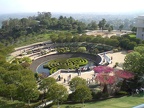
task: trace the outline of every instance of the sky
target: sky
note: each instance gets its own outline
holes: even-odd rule
[[[103,12],[114,13],[131,12],[142,10],[144,10],[144,0],[0,0],[0,14],[18,13],[23,13],[40,12],[53,12],[70,13],[78,13],[95,12],[99,13]]]

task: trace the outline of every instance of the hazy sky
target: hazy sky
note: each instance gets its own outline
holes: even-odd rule
[[[27,12],[49,12],[69,12],[73,13],[88,12],[124,12],[131,12],[139,10],[144,10],[144,0],[0,0],[0,14],[14,13]]]

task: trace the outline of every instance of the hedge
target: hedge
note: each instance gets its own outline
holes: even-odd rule
[[[87,64],[88,64],[88,60],[84,58],[78,57],[74,58],[70,58],[66,59],[64,58],[52,60],[48,62],[48,63],[43,65],[44,68],[48,68],[50,70],[50,74],[51,74],[59,69],[69,69],[67,68],[71,69],[75,69],[81,67],[79,66],[83,66]]]

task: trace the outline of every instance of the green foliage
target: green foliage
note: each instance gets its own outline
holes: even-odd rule
[[[25,57],[21,58],[15,58],[12,62],[12,63],[19,64],[26,62],[30,64],[32,63],[32,60],[28,57]]]
[[[80,85],[79,87],[78,85],[75,91],[72,96],[72,100],[76,102],[80,102],[84,103],[84,101],[89,100],[93,99],[92,98],[91,92],[89,88],[88,87],[84,85]]]
[[[93,99],[96,99],[97,100],[101,98],[102,96],[102,92],[98,92],[92,91],[92,95]]]
[[[87,85],[86,80],[82,78],[78,77],[76,77],[72,78],[72,79],[69,83],[70,88],[73,92],[74,91],[78,88],[77,87],[82,85],[85,86]]]
[[[57,52],[60,53],[65,53],[70,51],[69,48],[65,47],[66,48],[57,48]]]
[[[140,53],[136,52],[132,52],[128,54],[127,54],[124,60],[123,68],[126,70],[134,72],[139,72],[140,74],[140,67],[141,69],[140,65],[141,67],[140,61],[141,57]]]
[[[19,67],[23,68],[21,67],[26,68],[28,68],[32,62],[32,60],[28,57],[25,57],[21,58],[16,58],[13,60],[11,65],[13,65],[9,67],[12,68],[16,68],[16,65],[18,70],[18,67],[21,68]]]
[[[120,91],[115,94],[117,96],[124,96],[128,94],[126,91]]]
[[[52,101],[58,103],[59,106],[59,102],[63,102],[63,101],[67,100],[68,96],[68,92],[66,88],[62,85],[56,83],[56,84],[51,85],[50,89],[49,87],[49,92],[47,92],[47,96],[48,100],[54,100]]]
[[[50,70],[50,74],[52,74],[52,73],[57,71],[59,69],[69,69],[67,68],[71,69],[75,69],[80,67],[78,66],[83,66],[87,64],[88,62],[85,58],[77,57],[78,58],[74,58],[64,59],[66,58],[52,60],[47,63],[49,64],[46,64],[42,67],[47,68],[51,69]]]
[[[10,45],[15,43],[16,41],[17,43],[17,45],[22,43],[23,44],[33,43],[37,41],[43,41],[49,39],[49,36],[44,36],[48,33],[51,33],[51,31],[56,30],[63,30],[72,31],[76,32],[81,33],[86,29],[86,27],[85,23],[79,21],[74,19],[75,18],[69,17],[64,17],[62,16],[59,18],[46,17],[48,16],[44,15],[51,12],[41,12],[43,13],[38,13],[38,15],[36,16],[26,18],[18,19],[14,19],[10,18],[9,20],[6,20],[2,22],[2,27],[0,30],[1,35],[2,35],[0,39],[5,45]],[[54,37],[53,39],[52,37],[53,42],[55,41]],[[9,24],[6,23],[9,22]],[[8,35],[11,34],[11,36]],[[69,41],[69,39],[66,40]]]
[[[139,47],[135,47],[134,50],[135,51],[141,53],[139,54],[144,54],[144,46],[137,46]]]
[[[92,43],[82,42],[78,42],[64,43],[59,43],[55,44],[55,48],[56,47],[58,52],[60,53],[73,52],[80,52],[85,53],[96,54],[100,52],[107,51],[109,51],[113,49],[113,46],[115,47],[117,47],[119,45],[119,41],[118,44],[116,39],[116,42],[109,42],[114,44],[109,44],[108,43],[108,42],[106,43],[109,45]],[[114,38],[113,41],[115,41]],[[110,45],[111,45],[112,45],[111,47]]]
[[[113,52],[118,52],[118,49],[113,49]]]
[[[109,96],[109,94],[107,93],[103,93],[102,96],[102,98],[108,98]]]
[[[43,79],[39,84],[39,86],[40,84],[39,89],[42,90],[45,94],[51,86],[56,83],[56,80],[54,78],[50,77]]]
[[[80,52],[85,53],[86,51],[86,47],[79,47],[77,50],[77,52]]]

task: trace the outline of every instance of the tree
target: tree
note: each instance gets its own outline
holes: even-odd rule
[[[97,55],[99,52],[100,51],[96,48],[95,48],[88,51],[92,54],[93,54]]]
[[[132,52],[128,54],[127,54],[124,60],[123,69],[129,71],[141,73],[140,70],[141,66],[140,68],[141,64],[140,63],[141,56],[139,52]],[[143,71],[142,70],[142,72],[143,72]]]
[[[79,86],[78,86],[76,90],[72,95],[72,100],[78,102],[82,102],[82,103],[84,107],[84,102],[87,100],[91,100],[92,98],[92,94],[91,96],[92,93],[90,89],[86,86],[85,85],[81,85]]]
[[[119,82],[119,78],[123,78],[124,80],[126,79],[130,79],[134,77],[134,76],[131,72],[122,70],[113,70],[115,69],[110,67],[104,66],[98,66],[94,68],[94,70],[97,74],[96,78],[94,79],[97,81],[103,86],[103,91],[102,89],[103,93],[108,93],[108,94],[111,92],[108,92],[108,86],[112,86],[111,85],[115,86],[117,82],[118,83]],[[111,89],[110,87],[109,90]],[[112,89],[113,91],[113,88]]]
[[[37,88],[37,85],[35,81],[30,81],[24,80],[26,81],[23,81],[19,84],[18,89],[18,94],[19,98],[23,100],[23,101],[27,101],[28,103],[29,105],[31,100],[36,100],[39,96],[39,92]]]
[[[124,25],[120,25],[119,28],[120,31],[123,29]]]
[[[44,99],[46,94],[51,86],[56,83],[56,80],[54,78],[50,77],[44,79],[38,84],[40,85],[39,88],[43,93],[43,99]]]
[[[95,22],[97,21],[92,21],[88,24],[87,28],[90,30],[96,30],[98,27],[97,23]]]
[[[25,69],[23,70],[21,70],[20,73],[22,77],[21,77],[19,82],[17,83],[18,89],[18,95],[19,99],[24,100],[22,101],[26,101],[30,104],[31,99],[32,100],[36,100],[39,96],[39,92],[37,86],[36,80],[34,76],[34,74],[31,70]]]
[[[134,48],[135,46],[136,48],[137,44],[136,42],[129,42],[127,46],[128,51],[129,50],[133,50]]]
[[[76,90],[78,86],[83,85],[85,85],[86,87],[87,84],[85,79],[79,77],[76,77],[72,78],[72,79],[69,84],[70,84],[70,90],[75,91]]]
[[[112,84],[115,83],[115,76],[111,76],[108,74],[114,70],[114,69],[110,67],[106,66],[98,66],[94,68],[94,72],[97,73],[98,73],[96,77],[96,80],[100,82],[101,85],[103,85],[103,91],[102,89],[103,93],[108,93],[108,89],[107,86],[108,84]]]
[[[113,30],[113,26],[109,26],[111,27],[108,27],[108,31],[111,32]]]
[[[78,42],[79,41],[79,37],[81,36],[75,35],[77,36],[73,36],[72,41],[73,42]]]
[[[109,39],[111,40],[107,39],[110,41],[106,44],[116,47],[120,46],[119,45],[119,41],[116,39]]]
[[[86,42],[90,42],[95,38],[92,36],[87,36],[86,38]]]
[[[77,50],[77,52],[80,52],[85,53],[86,51],[86,47],[79,47]]]
[[[57,84],[53,84],[49,89],[49,92],[47,92],[47,97],[49,100],[53,100],[54,103],[55,101],[58,105],[58,108],[59,108],[59,102],[63,102],[63,101],[67,100],[68,96],[68,92],[66,88],[62,85],[55,83]]]
[[[99,21],[99,25],[98,23],[99,28],[103,31],[106,23],[106,20],[105,19],[101,19],[103,20]]]
[[[137,29],[136,27],[132,27],[131,31],[134,33],[136,33]]]
[[[9,84],[7,85],[6,86],[6,91],[5,91],[8,97],[10,97],[13,102],[13,98],[17,96],[17,88],[16,84]]]
[[[86,36],[85,35],[81,35],[79,38],[79,42],[85,42],[86,40]]]
[[[127,46],[130,41],[129,39],[125,38],[124,38],[120,40],[120,46],[123,48],[127,49]]]
[[[134,47],[134,51],[139,52],[141,55],[144,54],[144,46],[137,46],[139,47]]]
[[[127,91],[130,87],[129,83],[128,85],[126,81],[126,80],[130,80],[130,79],[134,78],[134,74],[128,71],[122,70],[117,70],[115,73],[116,77],[121,78],[123,79],[121,87],[121,90]]]
[[[4,96],[6,89],[6,85],[4,81],[4,79],[3,81],[0,77],[0,86],[1,84],[0,91],[0,96]]]
[[[143,85],[144,83],[140,81],[142,80],[140,79],[143,79],[144,70],[143,72],[144,68],[143,66],[144,62],[144,50],[143,52],[144,46],[137,46],[139,47],[135,47],[133,52],[130,53],[126,55],[124,62],[123,67],[125,70],[134,72],[135,76],[133,81],[132,79],[133,85],[137,85],[139,87]]]
[[[66,36],[65,42],[71,42],[72,38],[72,36]]]
[[[54,34],[50,36],[50,38],[53,43],[57,42],[58,38],[59,37]]]

